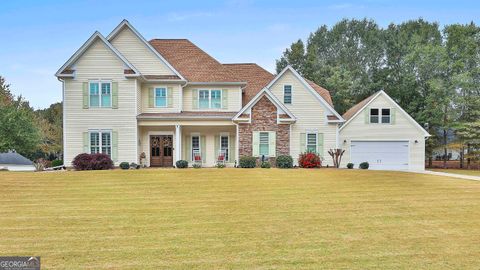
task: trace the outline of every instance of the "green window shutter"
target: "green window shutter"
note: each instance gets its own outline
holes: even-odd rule
[[[199,108],[198,103],[198,91],[197,89],[193,89],[192,92],[192,107],[193,109],[197,109]]]
[[[200,135],[200,143],[201,153],[202,163],[205,163],[206,159],[206,138],[203,134],[201,137]]]
[[[112,108],[114,109],[118,109],[118,82],[112,82]]]
[[[306,151],[306,133],[300,133],[300,153],[305,153]]]
[[[395,108],[391,108],[390,110],[391,118],[391,123],[392,125],[395,124],[396,118],[396,110]]]
[[[317,136],[317,150],[319,155],[323,157],[324,155],[324,134],[322,133],[318,133]]]
[[[192,161],[191,148],[191,136],[185,136],[184,151],[184,159],[190,162]]]
[[[269,156],[271,157],[275,157],[276,155],[276,132],[272,132],[274,131],[270,132],[269,133]]]
[[[117,161],[118,157],[118,132],[116,131],[112,131],[112,136],[111,140],[112,144],[112,154],[111,152],[112,159],[114,162]]]
[[[259,156],[259,133],[258,131],[254,131],[252,135],[252,156]]]
[[[82,86],[83,94],[83,109],[88,109],[89,107],[89,95],[88,82],[83,82]]]
[[[370,118],[369,120],[370,116],[370,113],[369,115],[370,108],[365,108],[364,110],[365,124],[369,124],[370,122]]]
[[[236,138],[233,136],[229,136],[229,148],[228,150],[229,154],[229,158],[228,162],[233,163],[235,161],[236,155]]]
[[[219,135],[215,135],[214,140],[214,157],[217,158],[219,154],[220,146],[220,137]]]
[[[173,108],[173,87],[167,87],[167,107],[171,108],[172,106]]]
[[[222,98],[222,109],[227,109],[228,107],[228,93],[227,89],[222,89],[222,94],[221,92]]]
[[[153,108],[154,106],[154,89],[151,87],[149,87],[148,90],[148,94],[149,100],[148,104],[149,108]]]
[[[83,132],[83,152],[86,153],[90,153],[89,144],[90,139],[89,136],[89,132],[87,131],[88,132]]]

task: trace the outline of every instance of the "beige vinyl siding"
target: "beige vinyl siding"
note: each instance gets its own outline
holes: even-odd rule
[[[110,129],[118,132],[118,163],[124,161],[133,162],[137,162],[136,135],[137,128],[136,119],[136,108],[135,79],[126,79],[123,74],[124,67],[124,63],[100,41],[96,41],[90,47],[75,64],[76,74],[75,79],[65,79],[65,94],[64,98],[65,114],[65,164],[71,167],[71,162],[76,155],[84,152],[83,145],[83,133],[91,129]],[[118,109],[104,108],[97,108],[83,109],[82,83],[93,79],[100,79],[111,80],[118,83]]]
[[[148,84],[144,83],[141,87],[141,113],[166,113],[179,112],[181,111],[180,94],[181,88],[180,84],[162,84],[156,83]],[[155,107],[149,108],[149,88],[154,88],[156,87],[172,87],[172,92],[173,96],[172,101],[172,107]]]
[[[175,75],[173,71],[164,63],[163,63],[161,59],[144,44],[128,27],[124,27],[115,37],[111,42],[114,46],[114,47],[120,51],[122,55],[126,57],[130,63],[138,69],[142,74],[147,75]]]
[[[242,103],[241,98],[241,88],[238,86],[215,86],[209,85],[211,86],[188,86],[183,89],[183,111],[205,111],[205,109],[193,109],[192,104],[192,96],[193,98],[192,89],[205,89],[209,90],[214,89],[220,89],[218,90],[226,89],[228,94],[228,104],[226,109],[208,109],[208,111],[227,111],[236,112],[240,111]]]
[[[290,153],[296,165],[300,151],[300,134],[309,131],[320,133],[323,133],[324,140],[323,153],[320,153],[324,160],[322,162],[323,165],[333,165],[332,159],[328,154],[328,150],[336,147],[336,124],[328,124],[326,120],[325,109],[324,105],[319,102],[314,96],[291,71],[286,71],[281,78],[278,79],[270,89],[275,96],[283,103],[283,85],[287,84],[292,85],[292,104],[286,104],[285,106],[296,116],[297,120],[294,124],[291,125],[290,144]]]
[[[136,114],[140,114],[142,111],[142,83],[138,80],[136,80]]]
[[[395,108],[395,105],[383,95],[379,95],[376,99],[371,102],[369,106],[365,107],[345,128],[340,131],[340,147],[346,150],[342,162],[344,168],[350,160],[350,146],[352,140],[405,140],[409,141],[409,170],[424,170],[425,143],[423,132],[417,127],[397,108],[395,110],[395,124],[367,124],[365,118],[366,116],[364,112],[370,108]],[[419,143],[414,143],[416,139]],[[346,139],[346,143],[342,142]]]

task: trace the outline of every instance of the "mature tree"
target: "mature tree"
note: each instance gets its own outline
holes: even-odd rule
[[[34,152],[37,149],[40,138],[37,126],[33,120],[31,112],[19,106],[9,105],[5,106],[3,104],[0,108],[0,152],[4,152],[10,150],[14,150],[25,156],[30,157]]]
[[[37,123],[40,128],[41,137],[42,137],[40,148],[46,154],[53,155],[54,157],[58,157],[62,150],[62,138],[63,134],[62,129],[62,103],[54,103],[48,108],[35,111],[35,118]]]
[[[276,61],[277,67],[276,66],[277,73],[281,72],[287,65],[290,65],[297,71],[302,75],[305,67],[305,47],[303,41],[299,39],[297,42],[292,43],[290,48],[287,48],[280,59]]]
[[[14,99],[13,95],[10,90],[10,85],[6,83],[6,79],[1,76],[0,77],[0,106],[3,105],[11,104],[12,103]]]

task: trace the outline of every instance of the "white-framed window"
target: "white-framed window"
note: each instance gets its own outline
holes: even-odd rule
[[[204,89],[198,91],[198,100],[199,108],[202,109],[218,109],[222,108],[222,91],[217,89],[210,90]]]
[[[306,151],[308,152],[312,152],[317,153],[318,138],[318,134],[316,133],[306,133]]]
[[[390,124],[391,120],[391,115],[390,111],[392,111],[388,108],[382,108],[381,111],[381,122],[385,124]]]
[[[283,88],[284,94],[284,104],[292,104],[292,85],[284,85],[284,90]]]
[[[164,87],[158,87],[154,89],[155,107],[167,107],[167,89]]]
[[[390,124],[391,122],[391,112],[390,108],[370,108],[370,123],[375,123]]]
[[[211,102],[210,107],[215,109],[219,109],[222,107],[221,90],[211,90]]]
[[[209,100],[210,95],[210,91],[208,90],[199,90],[199,108],[202,109],[207,109],[211,106],[208,104],[210,104]]]
[[[229,150],[229,136],[227,135],[221,135],[220,138],[220,150],[224,151],[225,153],[225,160],[228,160]]]
[[[267,156],[269,155],[269,132],[260,132],[259,135],[259,155],[262,156],[262,155]]]
[[[102,153],[106,154],[110,156],[111,156],[112,150],[112,132],[110,131],[90,131],[89,133],[90,145],[90,152],[91,154]]]
[[[194,156],[194,153],[199,153],[201,152],[200,145],[200,136],[198,135],[193,135],[191,138],[192,160]]]
[[[111,81],[104,81],[98,80],[100,81],[90,81],[89,84],[89,106],[92,107],[112,107]]]

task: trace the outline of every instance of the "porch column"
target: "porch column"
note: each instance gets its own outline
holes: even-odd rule
[[[175,153],[176,161],[183,159],[181,157],[182,150],[181,147],[182,137],[181,130],[181,126],[179,125],[175,125]]]

